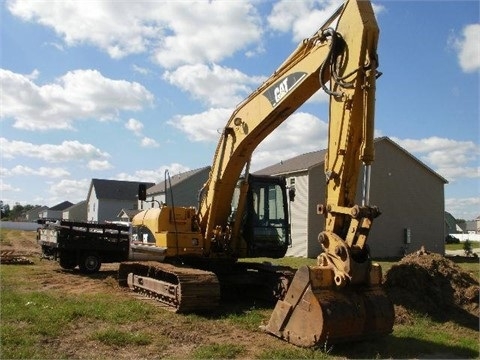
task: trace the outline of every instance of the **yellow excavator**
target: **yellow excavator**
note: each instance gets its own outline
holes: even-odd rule
[[[382,275],[380,266],[371,262],[366,242],[373,220],[381,212],[369,203],[370,166],[374,160],[373,140],[375,88],[378,71],[377,43],[379,31],[371,3],[364,0],[347,0],[313,36],[301,42],[297,48],[267,80],[235,109],[222,132],[214,157],[209,177],[202,191],[198,208],[167,205],[142,211],[133,218],[131,249],[133,261],[122,263],[119,270],[119,281],[134,290],[152,296],[177,312],[212,310],[219,302],[220,296],[245,283],[267,285],[277,302],[265,331],[298,346],[312,346],[386,334],[392,331],[394,316],[393,306],[381,288]],[[255,148],[273,131],[316,92],[321,89],[330,96],[328,147],[325,163],[326,185],[326,205],[318,205],[318,213],[325,215],[325,230],[317,237],[323,249],[315,266],[303,266],[295,272],[262,264],[244,263],[236,260],[248,257],[283,257],[290,242],[288,218],[287,190],[284,179],[249,175],[250,159]],[[355,204],[357,184],[362,165],[364,169],[364,196],[361,204]],[[139,199],[145,199],[145,189],[141,189]]]

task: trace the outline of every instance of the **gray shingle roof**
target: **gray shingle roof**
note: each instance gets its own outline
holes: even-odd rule
[[[322,150],[303,154],[257,171],[255,174],[264,175],[283,175],[307,170],[313,166],[323,163],[325,159],[326,149]],[[441,179],[445,183],[449,182],[425,164],[406,150],[389,138],[384,136],[374,139],[375,143],[383,141],[387,141],[416,161],[429,171]]]
[[[68,208],[74,204],[69,201],[65,201],[63,202],[58,204],[50,208],[49,209],[49,210],[56,211],[62,211]]]
[[[96,179],[92,179],[91,187],[89,193],[90,193],[92,187],[96,188],[95,189],[95,193],[98,199],[109,199],[120,200],[135,199],[138,194],[139,183],[145,183],[148,188],[154,185],[154,183],[145,182],[123,181],[116,180]]]
[[[280,175],[308,170],[311,167],[319,164],[323,162],[327,150],[321,150],[304,154],[282,161],[281,162],[255,172],[255,174],[262,175]]]
[[[167,183],[168,186],[174,186],[203,171],[206,170],[210,171],[211,167],[207,165],[207,167],[200,168],[188,171],[171,176],[169,181]],[[165,189],[165,180],[151,187],[147,187],[147,194],[151,194],[164,193]]]

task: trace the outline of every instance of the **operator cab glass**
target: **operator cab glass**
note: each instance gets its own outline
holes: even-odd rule
[[[247,195],[246,214],[242,234],[248,245],[248,257],[261,257],[278,258],[284,256],[288,247],[290,238],[285,182],[283,178],[263,176],[255,176],[249,175],[249,187]]]

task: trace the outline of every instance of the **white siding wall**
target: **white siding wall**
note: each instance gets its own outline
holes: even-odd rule
[[[118,220],[118,215],[121,209],[132,209],[136,203],[136,199],[134,200],[126,200],[104,199],[100,199],[97,207],[98,209],[98,217],[96,221],[102,223],[107,220],[108,221],[113,221]]]
[[[295,178],[295,187],[296,193],[294,202],[290,202],[291,218],[291,231],[292,245],[287,251],[286,256],[302,257],[306,256],[307,251],[308,229],[308,213],[306,210],[308,207],[308,176],[306,172],[297,174],[294,176],[287,177],[287,183],[289,186],[291,178]]]
[[[319,242],[318,241],[318,234],[325,229],[325,219],[324,215],[317,214],[317,204],[325,204],[325,181],[324,168],[323,163],[312,167],[309,171],[309,197],[308,212],[309,216],[308,225],[308,246],[307,253],[302,255],[311,258],[315,258],[323,251]]]
[[[90,196],[87,200],[87,221],[98,221],[98,201],[94,187],[92,187],[92,192],[91,190]]]

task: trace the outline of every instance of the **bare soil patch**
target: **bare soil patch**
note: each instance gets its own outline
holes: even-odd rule
[[[472,275],[464,271],[452,261],[438,254],[420,251],[405,257],[392,267],[386,274],[385,287],[395,305],[397,323],[408,323],[411,319],[411,312],[427,314],[434,318],[442,321],[452,320],[465,326],[478,329],[479,313],[479,283]]]
[[[78,322],[72,323],[61,338],[44,339],[44,346],[53,347],[57,353],[69,358],[89,359],[114,357],[120,359],[145,358],[191,358],[194,351],[202,346],[220,344],[232,344],[244,348],[240,358],[252,358],[263,356],[268,349],[295,349],[294,346],[255,329],[246,330],[245,326],[224,319],[230,314],[247,314],[252,307],[259,304],[243,304],[229,303],[223,304],[217,313],[199,317],[181,316],[165,311],[159,303],[153,300],[137,296],[125,288],[119,286],[117,280],[118,264],[103,264],[100,273],[86,276],[77,270],[64,270],[54,261],[40,260],[41,250],[36,242],[35,233],[31,231],[15,231],[12,238],[8,232],[2,231],[0,250],[8,250],[33,260],[34,265],[28,267],[28,281],[23,286],[23,291],[52,291],[69,296],[85,294],[109,294],[119,299],[130,297],[159,308],[141,321],[119,326],[119,330],[128,332],[149,334],[155,339],[150,345],[140,346],[131,345],[121,346],[112,346],[90,338],[90,334],[94,331],[105,328],[106,324],[94,321]],[[453,262],[438,254],[415,253],[407,256],[391,267],[385,276],[385,288],[395,305],[396,324],[406,324],[413,323],[413,313],[426,313],[437,319],[451,321],[474,330],[478,331],[479,311],[479,285],[477,281]],[[267,321],[272,310],[265,307],[264,317],[257,322]]]

